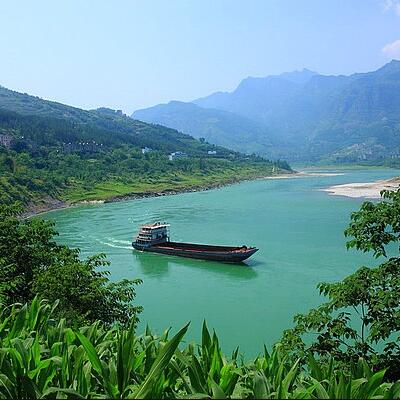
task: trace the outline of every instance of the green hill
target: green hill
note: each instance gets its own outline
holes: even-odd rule
[[[202,144],[190,136],[172,129],[131,119],[120,112],[104,108],[88,111],[13,91],[0,87],[0,107],[3,111],[14,112],[23,125],[26,133],[26,125],[45,126],[44,132],[39,132],[33,139],[38,143],[53,144],[57,142],[65,142],[73,140],[96,140],[112,147],[124,144],[130,144],[139,147],[148,147],[169,152],[178,151],[185,151],[191,153],[204,154],[214,146]],[[233,151],[219,150],[225,154],[233,154]]]
[[[0,203],[8,203],[18,200],[31,207],[36,207],[38,203],[71,202],[86,200],[106,200],[116,197],[148,195],[168,191],[176,191],[215,186],[244,179],[278,173],[282,168],[291,169],[286,163],[274,163],[256,156],[249,156],[195,139],[190,136],[172,129],[131,119],[120,112],[104,108],[87,111],[16,92],[0,87],[0,140],[5,141],[0,147]],[[175,152],[184,152],[186,156],[170,161],[167,154]],[[141,148],[147,148],[144,154]]]

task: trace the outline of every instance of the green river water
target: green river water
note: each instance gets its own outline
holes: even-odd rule
[[[93,205],[60,210],[45,214],[45,218],[55,219],[60,236],[58,241],[81,249],[83,257],[100,252],[106,252],[111,263],[111,279],[142,278],[144,283],[137,288],[137,303],[144,307],[139,328],[140,333],[147,324],[158,333],[171,326],[175,331],[191,320],[191,328],[187,335],[188,340],[199,339],[203,318],[218,332],[224,350],[228,352],[238,345],[247,358],[261,352],[264,343],[270,346],[280,338],[282,330],[291,326],[293,316],[322,302],[315,287],[318,282],[340,280],[363,264],[372,266],[375,262],[371,256],[346,250],[343,232],[349,221],[349,214],[358,208],[362,200],[333,196],[318,190],[331,185],[352,182],[366,182],[400,175],[400,171],[385,169],[365,169],[361,170],[324,170],[323,173],[336,172],[340,175],[319,176],[247,182],[215,190],[116,203]],[[243,266],[136,252],[131,249],[131,239],[141,224],[160,220],[171,223],[171,240],[178,241],[232,245],[252,245],[261,249]]]

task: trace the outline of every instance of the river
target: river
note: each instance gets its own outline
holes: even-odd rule
[[[338,174],[285,179],[252,181],[208,191],[114,203],[82,206],[46,213],[43,217],[55,220],[60,242],[81,249],[82,257],[105,251],[110,262],[111,279],[142,278],[144,283],[137,288],[137,303],[143,306],[139,331],[143,330],[146,324],[159,333],[172,325],[174,332],[190,320],[192,325],[186,339],[195,340],[200,338],[202,320],[206,319],[209,326],[217,331],[224,350],[228,352],[238,346],[247,359],[262,351],[263,344],[270,346],[280,338],[282,330],[291,326],[294,315],[308,310],[321,302],[316,286],[319,281],[338,281],[362,265],[372,265],[376,262],[368,255],[346,250],[343,232],[349,221],[350,212],[357,210],[362,200],[333,196],[317,189],[332,185],[354,182],[366,182],[400,175],[400,171],[387,169],[327,170]],[[247,266],[226,264],[136,252],[131,249],[131,239],[141,224],[153,221],[168,221],[171,225],[171,240],[178,241],[233,245],[249,245],[259,247],[259,252],[246,262]]]

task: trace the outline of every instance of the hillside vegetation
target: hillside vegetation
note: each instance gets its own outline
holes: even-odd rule
[[[201,141],[173,129],[133,120],[119,112],[108,109],[87,111],[0,88],[0,134],[13,140],[11,146],[0,146],[0,203],[10,203],[18,199],[27,205],[54,199],[71,202],[83,200],[102,200],[134,193],[138,194],[208,187],[271,174],[291,169],[286,163],[274,163],[256,156],[249,157],[237,152]],[[169,161],[167,154],[180,151],[186,154],[185,158]],[[150,148],[149,152],[143,154],[141,148]]]

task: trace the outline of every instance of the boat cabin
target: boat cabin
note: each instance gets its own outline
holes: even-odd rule
[[[167,242],[169,241],[169,224],[157,222],[156,223],[144,225],[140,228],[139,232],[135,239],[135,244],[141,247],[149,247],[156,244]]]

